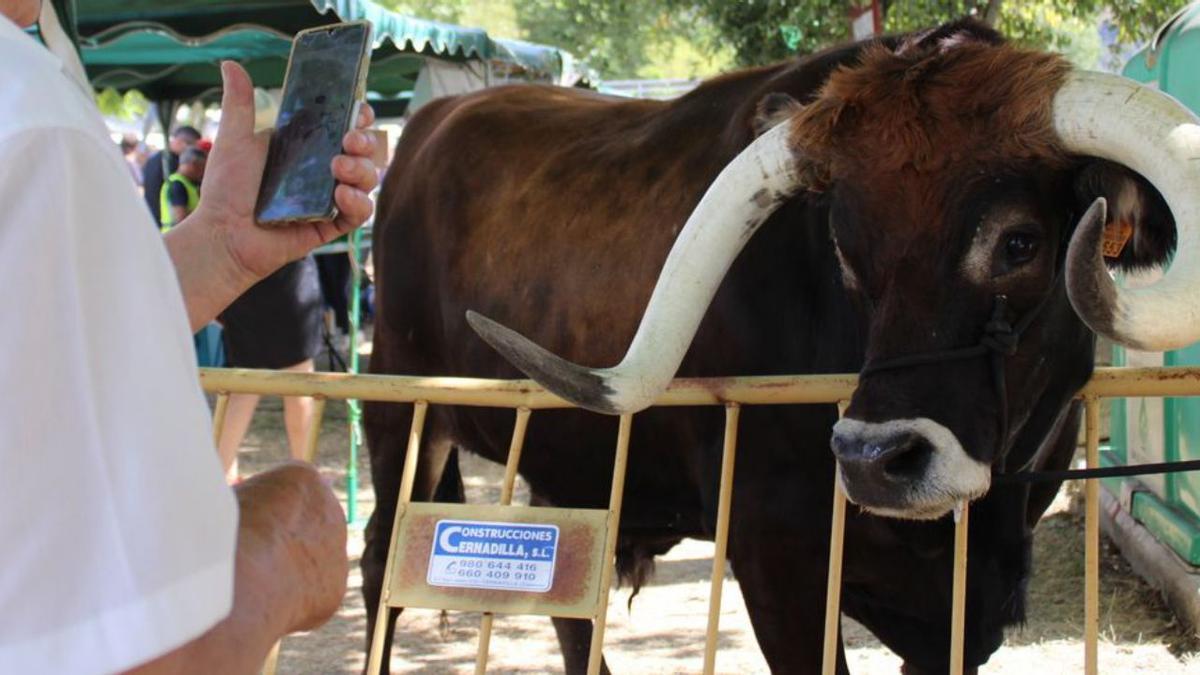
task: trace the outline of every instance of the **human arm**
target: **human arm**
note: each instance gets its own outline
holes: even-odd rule
[[[254,221],[254,209],[267,153],[269,132],[253,132],[254,105],[252,84],[244,69],[228,61],[222,65],[224,84],[221,128],[206,168],[204,194],[196,211],[164,236],[184,297],[191,329],[199,330],[252,285],[287,262],[302,257],[312,249],[362,225],[374,209],[368,195],[378,181],[371,159],[375,140],[361,130],[373,123],[373,111],[364,104],[355,128],[343,138],[344,152],[332,161],[333,174],[338,183],[334,194],[339,213],[336,219],[274,228],[259,227]]]
[[[346,535],[343,512],[335,498],[312,465],[295,463],[257,474],[235,488],[240,512],[235,570],[233,610],[227,617],[195,640],[128,672],[137,675],[172,675],[178,673],[257,673],[270,647],[287,633],[319,626],[337,610],[345,593],[348,564],[345,551]]]
[[[295,606],[246,579],[248,501],[239,516],[238,496],[225,484],[211,439],[210,415],[197,380],[194,350],[174,272],[158,233],[147,227],[145,208],[121,172],[121,160],[100,125],[50,117],[43,125],[0,136],[0,200],[7,212],[0,222],[0,285],[9,291],[2,303],[8,315],[22,317],[21,329],[0,333],[0,349],[23,356],[0,363],[0,381],[20,384],[22,394],[0,409],[0,537],[23,545],[5,549],[0,597],[0,672],[120,672],[191,642],[231,616],[246,617],[246,605],[264,608],[261,623],[280,633],[295,625]],[[42,120],[45,111],[65,109],[39,100],[34,92],[20,92],[29,109],[23,119]],[[344,548],[341,561],[322,565],[344,575]],[[26,357],[38,354],[54,354],[53,360]]]

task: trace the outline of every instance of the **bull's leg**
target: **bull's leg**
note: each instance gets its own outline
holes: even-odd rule
[[[563,654],[565,675],[584,675],[587,671],[589,653],[593,630],[593,624],[591,620],[585,619],[571,619],[555,617],[552,621]],[[602,659],[601,666],[601,673],[609,675],[609,670],[606,663]]]
[[[792,439],[819,437],[820,428],[789,428],[776,411],[749,407],[742,412],[730,528],[729,557],[741,589],[757,641],[773,673],[804,674],[821,673],[830,522],[834,470],[831,454],[826,447],[796,448]],[[849,673],[840,639],[837,656],[837,672]],[[817,427],[820,418],[807,423]]]
[[[374,410],[368,407],[366,430],[371,462],[376,505],[364,532],[364,549],[360,563],[363,579],[363,593],[367,616],[366,647],[369,655],[373,637],[393,526],[412,412],[410,406],[390,406],[386,409],[383,404],[375,404]],[[437,491],[452,447],[450,441],[438,435],[436,416],[431,414],[425,441],[420,451],[412,498],[416,501],[429,501]],[[389,661],[395,622],[400,610],[389,610],[381,673],[390,673]],[[461,482],[461,476],[456,474],[446,479]],[[450,493],[454,488],[444,488]]]
[[[812,552],[812,540],[806,537],[802,539],[776,530],[760,530],[756,536],[730,537],[730,554],[756,638],[772,673],[805,674],[821,672],[826,582],[826,555],[824,551]],[[837,657],[837,672],[844,675],[849,673],[842,644],[839,638]],[[827,532],[828,528],[813,528]]]

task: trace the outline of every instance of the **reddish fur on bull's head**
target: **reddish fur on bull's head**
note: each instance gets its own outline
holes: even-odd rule
[[[793,140],[807,158],[818,189],[832,181],[900,172],[928,173],[946,171],[966,161],[987,164],[1028,160],[1062,166],[1067,161],[1052,124],[1052,99],[1072,66],[1061,56],[1031,51],[1000,43],[1000,38],[979,40],[977,32],[968,43],[955,32],[945,29],[913,38],[893,51],[881,43],[864,49],[859,64],[838,69],[829,78],[814,101],[803,108],[793,121]]]

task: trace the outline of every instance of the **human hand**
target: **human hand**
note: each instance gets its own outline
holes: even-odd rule
[[[263,594],[264,609],[282,620],[281,629],[286,632],[312,629],[322,624],[339,608],[345,593],[348,570],[344,513],[328,485],[312,465],[295,462],[262,472],[245,480],[235,488],[240,510],[238,556],[239,592],[244,589]]]
[[[345,517],[334,495],[311,464],[292,463],[257,474],[234,488],[239,507],[239,516],[232,612],[202,635],[146,663],[127,671],[125,675],[178,675],[182,673],[258,673],[271,646],[288,633],[316,628],[336,612],[345,594],[348,570]]]
[[[220,129],[207,165],[200,203],[195,213],[181,224],[180,228],[205,228],[210,242],[222,248],[229,261],[228,272],[239,275],[242,287],[248,287],[286,263],[301,257],[317,246],[328,242],[362,225],[372,213],[373,205],[368,196],[377,184],[377,176],[373,162],[374,138],[361,130],[373,124],[374,114],[369,105],[362,105],[355,127],[343,140],[344,153],[333,159],[331,168],[337,184],[334,195],[339,215],[332,221],[306,222],[270,228],[259,227],[254,221],[254,211],[267,155],[270,131],[254,132],[253,86],[248,74],[240,65],[228,61],[221,64],[224,86]]]

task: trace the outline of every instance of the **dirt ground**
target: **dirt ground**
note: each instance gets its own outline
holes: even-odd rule
[[[702,664],[712,544],[688,540],[659,560],[655,577],[628,608],[628,589],[612,593],[604,652],[614,673],[672,673],[700,671]],[[1068,486],[1037,529],[1027,625],[1009,632],[1005,644],[980,671],[989,675],[1083,672],[1083,524],[1072,488]],[[1103,673],[1200,673],[1200,644],[1192,633],[1177,623],[1155,591],[1136,577],[1111,545],[1104,541],[1101,568],[1101,621],[1100,668]],[[364,665],[365,616],[358,565],[362,544],[361,525],[352,527],[348,550],[352,560],[350,587],[339,614],[320,630],[287,637],[281,651],[279,673],[359,673]],[[432,674],[473,673],[479,614],[406,610],[399,620],[392,662],[394,672]],[[563,671],[551,622],[544,617],[496,617],[488,671],[499,673],[550,673]],[[768,670],[755,642],[737,583],[730,575],[724,588],[717,671],[725,673],[764,673]],[[282,460],[287,454],[279,399],[264,399],[242,449],[242,472],[252,472]],[[345,405],[330,403],[322,429],[318,464],[332,478],[344,504],[348,438]],[[853,673],[898,673],[900,661],[861,627],[847,621],[844,628]],[[462,458],[469,501],[486,503],[498,500],[502,468],[472,457]],[[359,493],[359,514],[369,514],[374,504],[371,490],[365,486]],[[364,448],[360,467],[361,485],[370,486]]]

